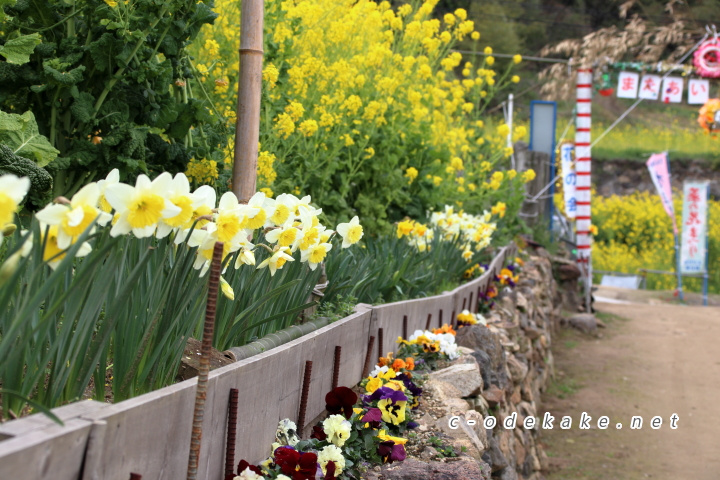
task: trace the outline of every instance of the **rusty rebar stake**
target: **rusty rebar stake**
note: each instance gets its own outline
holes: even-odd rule
[[[383,348],[384,332],[383,328],[379,328],[378,331],[378,357],[382,357],[383,355]]]
[[[338,387],[340,366],[341,356],[341,350],[342,350],[341,346],[336,346],[334,352],[333,374],[332,379],[332,388],[333,390]]]
[[[430,313],[428,313],[425,329],[426,331],[430,329],[432,317],[432,314]]]
[[[301,395],[299,413],[298,417],[297,432],[299,437],[302,438],[303,432],[305,425],[305,419],[311,379],[313,361],[306,361]]]
[[[226,449],[225,464],[225,476],[232,475],[235,462],[235,452],[237,428],[238,402],[239,389],[232,388],[230,389],[229,408]]]
[[[210,357],[214,330],[216,310],[223,250],[223,242],[216,242],[214,247],[209,278],[209,285],[201,350],[201,355],[199,365],[190,449],[187,474],[187,480],[197,480],[198,465],[201,443],[205,404],[207,393],[208,376],[210,364]]]
[[[408,336],[408,320],[407,315],[404,315],[403,318],[403,331],[402,329],[403,335],[403,339],[406,340],[407,340]]]
[[[370,336],[368,343],[367,351],[362,373],[362,378],[367,377],[370,371],[370,366],[371,358],[374,344],[375,336]]]

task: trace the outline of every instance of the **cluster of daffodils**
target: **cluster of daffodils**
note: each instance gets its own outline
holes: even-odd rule
[[[287,262],[295,260],[294,253],[300,251],[300,260],[314,270],[325,258],[332,247],[330,240],[335,233],[342,238],[342,249],[358,242],[364,234],[357,216],[349,222],[339,224],[335,231],[328,229],[317,220],[322,210],[312,206],[310,195],[302,198],[284,193],[273,199],[258,191],[245,205],[231,192],[224,193],[217,201],[215,190],[209,186],[202,186],[193,191],[185,174],[179,173],[174,176],[166,172],[151,180],[146,175],[139,175],[134,186],[120,182],[118,170],[113,170],[105,179],[86,185],[70,199],[59,198],[36,214],[45,238],[45,258],[51,267],[57,266],[68,248],[77,242],[84,232],[111,225],[110,235],[114,237],[131,234],[138,238],[155,237],[159,239],[171,236],[176,244],[186,244],[190,247],[198,247],[194,268],[204,275],[209,268],[215,243],[222,242],[224,247],[223,258],[235,254],[234,266],[255,265],[255,249],[262,246],[270,254],[256,268],[269,268],[271,276]],[[29,183],[8,177],[0,182],[0,205],[8,204],[8,213],[16,209]],[[83,256],[91,251],[90,243],[84,242],[77,251],[76,256]],[[9,217],[0,219],[3,224],[11,222]],[[252,243],[256,239],[265,243]]]
[[[482,215],[472,215],[462,211],[456,211],[452,206],[445,206],[444,211],[433,212],[430,217],[430,223],[440,229],[445,238],[450,239],[460,236],[464,243],[464,251],[463,255],[468,259],[472,257],[472,250],[479,251],[487,247],[490,243],[492,236],[496,229],[496,223],[491,222],[493,213],[485,211]]]
[[[437,233],[442,240],[453,241],[457,238],[461,239],[462,257],[470,261],[475,253],[480,251],[488,246],[497,227],[496,223],[491,222],[492,216],[500,211],[485,212],[481,215],[471,215],[461,210],[456,212],[452,206],[445,206],[444,210],[431,213],[429,226],[410,219],[403,220],[397,224],[396,233],[398,238],[406,237],[411,244],[417,247],[419,251],[426,251]]]
[[[479,324],[487,326],[487,320],[482,314],[478,313],[473,313],[468,310],[464,310],[456,316],[457,323],[459,329],[464,326],[469,326]]]

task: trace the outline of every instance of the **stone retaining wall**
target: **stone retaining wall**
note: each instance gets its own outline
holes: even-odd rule
[[[466,457],[444,464],[424,465],[417,459],[383,469],[382,477],[386,479],[410,479],[418,471],[424,468],[438,473],[426,478],[477,478],[541,480],[543,470],[547,470],[547,458],[538,440],[542,420],[539,416],[540,395],[553,375],[552,338],[560,317],[560,301],[550,262],[547,258],[531,257],[523,269],[519,283],[515,289],[501,294],[494,309],[487,316],[489,326],[478,325],[460,328],[456,338],[464,354],[450,366],[431,374],[425,386],[436,403],[444,407],[439,409],[428,408],[418,420],[421,430],[438,429],[449,435],[456,450],[466,452],[475,462]],[[522,428],[526,417],[536,417],[536,427],[531,429]],[[488,430],[482,425],[489,416],[495,416],[497,426]],[[517,427],[505,429],[503,424],[515,415]]]

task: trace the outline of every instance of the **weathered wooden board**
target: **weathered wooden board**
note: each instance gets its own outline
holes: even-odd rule
[[[92,423],[86,420],[75,417],[64,422],[64,427],[54,423],[38,428],[34,428],[24,433],[0,442],[0,480],[77,480],[81,472],[86,446]]]
[[[453,309],[457,315],[465,309],[475,312],[477,311],[478,290],[483,293],[485,292],[493,277],[492,272],[488,271],[479,277],[458,287],[450,293],[454,296]]]
[[[306,415],[306,425],[324,410],[324,398],[331,386],[335,345],[341,345],[342,351],[339,385],[352,386],[360,380],[362,362],[356,359],[364,357],[364,346],[370,321],[370,309],[364,309],[359,312],[286,344],[261,354],[211,372],[209,393],[207,401],[208,408],[204,421],[204,431],[214,432],[212,436],[204,436],[199,468],[201,478],[214,479],[223,477],[229,394],[230,388],[237,388],[239,392],[238,423],[238,439],[235,450],[236,464],[241,458],[252,462],[259,462],[268,456],[275,434],[278,421],[286,417],[297,422],[305,364],[307,360],[314,361]]]
[[[186,477],[197,378],[188,380],[111,406],[83,417],[93,423],[93,440],[88,446],[88,451],[93,451],[93,458],[87,458],[86,462],[94,465],[95,471],[85,476],[84,480],[127,480],[131,473],[141,474],[143,478],[161,480],[175,480]]]
[[[330,390],[335,346],[342,346],[342,354],[339,385],[352,386],[360,380],[369,337],[376,336],[373,358],[378,358],[377,342],[378,328],[384,328],[383,354],[397,351],[396,339],[403,334],[403,315],[408,317],[408,335],[426,326],[428,314],[432,314],[431,328],[438,327],[440,310],[443,314],[442,323],[450,323],[453,310],[458,312],[464,298],[486,282],[516,253],[512,245],[500,252],[493,261],[488,273],[474,282],[442,295],[363,309],[348,317],[272,350],[211,372],[205,411],[199,473],[198,478],[212,480],[223,478],[229,388],[239,389],[239,419],[236,458],[257,462],[268,456],[278,420],[288,418],[297,421],[305,362],[313,360],[313,371],[306,416],[307,425],[323,412],[325,394]],[[185,478],[186,474],[197,378],[113,405],[88,401],[53,410],[66,422],[62,428],[45,417],[37,415],[0,425],[0,479],[105,480],[126,480],[132,472],[154,480]]]
[[[408,336],[412,335],[415,330],[425,330],[428,314],[432,314],[430,328],[438,328],[441,311],[442,311],[442,323],[449,323],[453,306],[454,298],[452,293],[446,293],[441,295],[413,300],[401,301],[372,308],[372,320],[368,337],[371,335],[376,337],[373,358],[375,362],[379,356],[377,348],[377,340],[379,328],[383,328],[383,352],[379,352],[384,356],[389,352],[396,353],[398,349],[397,338],[403,335],[403,316],[407,314],[408,322]]]
[[[51,418],[43,414],[39,413],[0,424],[0,459],[4,450],[3,443],[1,439],[11,437],[17,437],[28,433],[55,425],[57,425]],[[63,422],[89,414],[110,406],[110,404],[99,402],[92,400],[84,400],[53,409],[53,413]]]

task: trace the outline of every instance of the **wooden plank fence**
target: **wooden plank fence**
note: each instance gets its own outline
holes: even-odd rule
[[[331,389],[335,349],[341,347],[338,385],[352,386],[360,381],[370,337],[374,337],[371,355],[372,364],[382,355],[398,350],[397,338],[427,327],[436,328],[441,323],[455,322],[453,315],[477,305],[478,292],[483,292],[505,263],[516,255],[515,244],[500,249],[483,276],[440,295],[377,306],[359,305],[352,315],[278,347],[211,372],[209,378],[198,479],[221,480],[223,476],[230,388],[239,390],[238,438],[235,448],[235,458],[258,462],[269,456],[278,421],[287,417],[297,422],[306,360],[313,365],[307,405],[305,437],[314,421],[323,414],[325,394]],[[195,378],[117,404],[83,401],[52,410],[65,422],[63,427],[40,414],[0,424],[0,480],[127,480],[132,472],[153,480],[174,480],[185,478],[190,441],[196,382]],[[379,348],[380,335],[383,343],[381,352]]]

